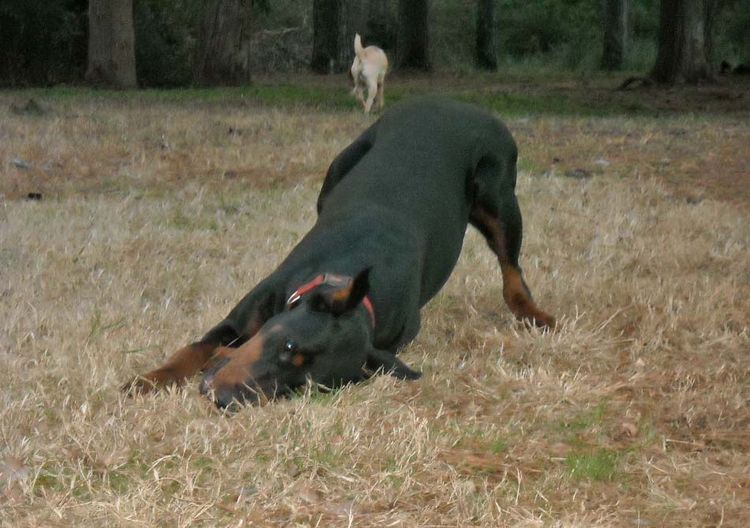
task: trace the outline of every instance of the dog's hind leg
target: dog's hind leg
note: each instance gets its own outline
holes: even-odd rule
[[[521,244],[521,218],[515,196],[510,200],[506,200],[497,213],[480,205],[474,206],[471,211],[470,221],[484,236],[489,246],[498,258],[503,279],[503,296],[506,303],[516,317],[537,326],[553,328],[555,324],[555,318],[539,309],[535,303],[523,277],[522,271],[518,263]]]
[[[519,263],[519,259],[522,240],[522,217],[513,188],[515,177],[509,182],[501,182],[496,175],[490,178],[482,179],[481,170],[496,171],[496,167],[491,162],[479,164],[475,181],[476,191],[470,214],[470,223],[482,233],[493,252],[497,255],[503,278],[503,298],[515,317],[536,326],[554,328],[555,318],[538,308],[524,279]]]

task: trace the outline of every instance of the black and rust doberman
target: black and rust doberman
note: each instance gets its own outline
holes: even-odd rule
[[[272,399],[311,382],[331,387],[365,378],[380,369],[404,380],[421,376],[398,359],[395,353],[417,335],[420,325],[420,308],[442,288],[457,262],[468,222],[479,229],[498,258],[503,278],[503,298],[516,317],[542,327],[554,327],[554,318],[536,307],[518,264],[522,238],[522,220],[515,193],[517,148],[507,128],[492,116],[471,105],[440,99],[422,99],[395,105],[340,154],[329,167],[317,202],[318,220],[278,268],[249,292],[229,314],[200,340],[177,351],[164,365],[126,384],[127,389],[141,392],[181,382],[203,370],[201,393],[210,395],[218,406]]]

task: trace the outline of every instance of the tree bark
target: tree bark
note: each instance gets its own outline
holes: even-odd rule
[[[392,12],[388,0],[369,0],[368,5],[366,23],[366,35],[362,35],[366,41],[374,43],[387,52],[391,51],[396,49],[396,33],[397,21],[395,16]]]
[[[330,74],[335,72],[338,67],[339,57],[339,36],[341,21],[341,0],[313,0],[313,48],[310,66],[314,72],[322,74]]]
[[[603,69],[610,70],[619,70],[622,68],[627,39],[627,0],[603,0],[603,26],[604,31],[603,44],[603,52],[601,65]]]
[[[88,83],[100,86],[125,89],[137,87],[137,82],[135,62],[135,41],[133,21],[133,5],[132,0],[90,0],[88,13],[89,23],[88,63],[85,78]]]
[[[429,57],[429,26],[428,22],[429,0],[399,0],[398,31],[396,63],[398,69],[407,70],[417,70],[428,71],[432,69]]]
[[[714,79],[709,60],[711,45],[710,27],[713,19],[715,3],[713,0],[661,0],[659,33],[657,58],[650,77],[658,83],[671,84],[684,82],[693,83]]]
[[[202,86],[236,86],[250,84],[251,78],[249,55],[248,8],[242,0],[208,0],[204,5],[201,28],[197,45],[196,57],[193,68],[193,79],[196,84]]]
[[[479,68],[490,71],[497,71],[496,32],[496,0],[477,0],[476,48],[476,63]]]
[[[371,41],[371,37],[366,30],[368,0],[363,1],[349,2],[341,2],[340,19],[337,50],[338,54],[334,67],[335,72],[348,71],[354,57],[353,43],[355,34],[359,33],[361,36],[365,45]]]

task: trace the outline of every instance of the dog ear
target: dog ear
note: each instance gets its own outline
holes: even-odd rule
[[[409,367],[392,353],[388,351],[371,348],[367,354],[367,368],[374,371],[381,369],[386,373],[403,380],[418,380],[422,375],[422,373],[414,370]]]
[[[352,281],[348,288],[348,292],[346,299],[344,311],[347,311],[353,309],[358,306],[369,292],[370,287],[369,278],[371,267],[367,267],[359,273]]]
[[[339,288],[322,292],[313,299],[313,305],[317,311],[327,311],[335,315],[340,315],[357,307],[362,301],[369,291],[369,273],[371,268],[369,267],[363,270],[354,278]]]

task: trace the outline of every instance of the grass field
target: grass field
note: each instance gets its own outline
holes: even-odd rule
[[[285,401],[224,416],[198,394],[196,382],[179,391],[128,400],[117,389],[123,381],[158,364],[168,353],[200,336],[278,263],[313,222],[316,193],[330,160],[373,120],[357,112],[341,81],[303,77],[266,80],[249,90],[118,93],[66,89],[0,92],[0,385],[0,523],[4,526],[613,526],[639,527],[746,526],[750,524],[750,118],[745,84],[669,92],[611,92],[608,80],[498,83],[492,79],[393,79],[391,100],[445,86],[442,90],[487,106],[505,117],[521,151],[518,191],[525,220],[523,267],[538,304],[561,320],[555,333],[532,332],[515,323],[502,301],[501,273],[479,235],[469,230],[460,263],[443,291],[424,309],[422,332],[401,356],[426,374],[418,383],[382,377],[329,394],[310,392]]]

